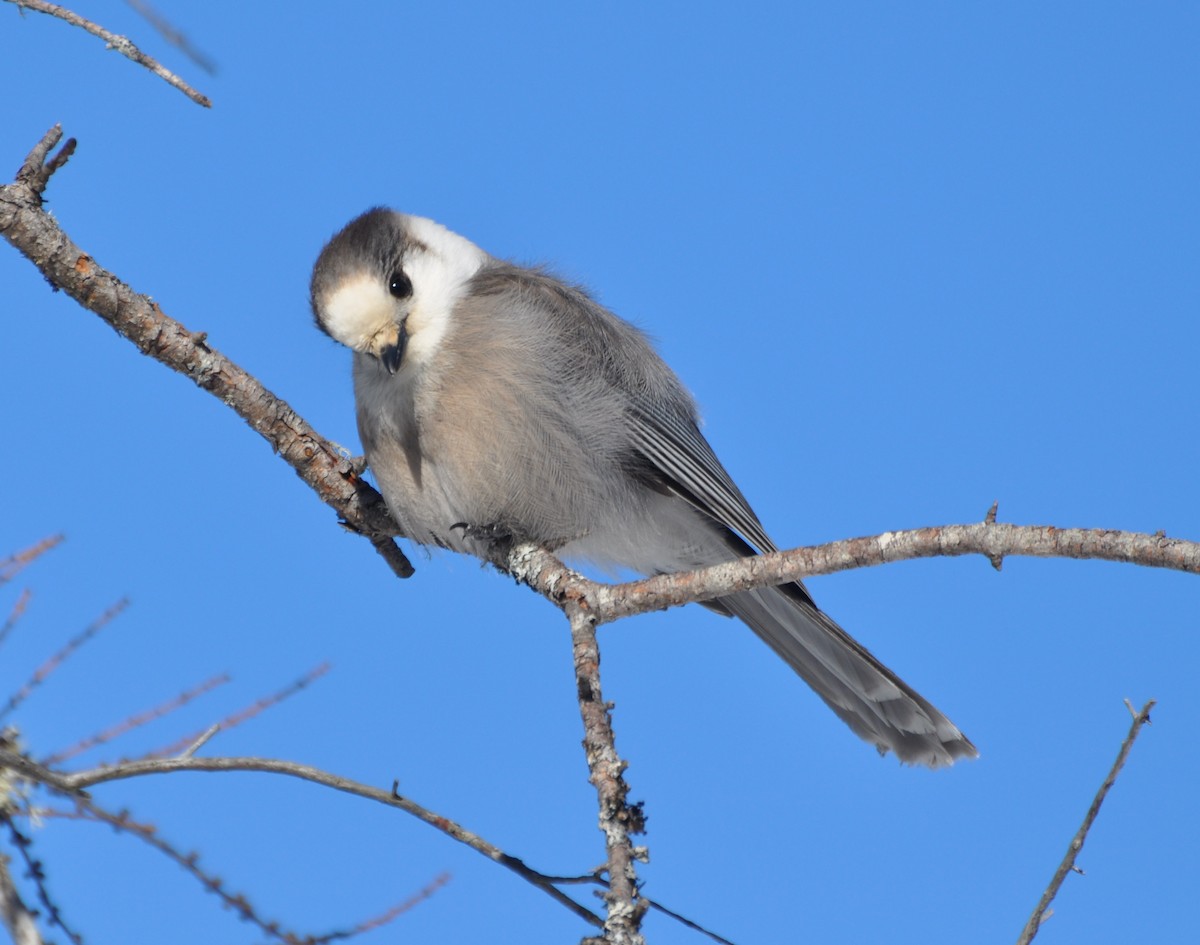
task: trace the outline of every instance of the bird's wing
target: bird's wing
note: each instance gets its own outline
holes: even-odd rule
[[[722,465],[694,421],[663,410],[642,406],[633,415],[632,434],[634,445],[653,470],[660,474],[665,484],[695,507],[764,552],[777,550],[750,505]]]

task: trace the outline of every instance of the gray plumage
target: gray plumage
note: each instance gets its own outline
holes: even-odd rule
[[[487,528],[555,550],[558,554],[649,574],[685,570],[777,549],[698,429],[695,403],[641,332],[594,302],[586,292],[543,272],[502,262],[430,221],[377,208],[352,221],[325,246],[314,268],[310,299],[319,328],[353,349],[358,429],[371,468],[393,515],[413,541],[476,554]],[[744,621],[794,669],[859,736],[907,762],[938,766],[977,752],[954,725],[816,607],[802,583],[722,597],[709,606]]]

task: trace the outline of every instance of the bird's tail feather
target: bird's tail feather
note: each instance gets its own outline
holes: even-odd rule
[[[937,767],[951,764],[960,757],[976,757],[977,749],[948,718],[893,673],[814,604],[799,584],[748,591],[720,599],[717,603],[744,621],[819,694],[832,710],[862,738],[876,745],[881,753],[893,751],[902,762]]]

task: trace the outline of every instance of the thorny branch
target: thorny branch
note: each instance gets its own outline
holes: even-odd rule
[[[27,9],[58,18],[105,41],[107,48],[115,50],[134,62],[143,66],[183,93],[194,102],[205,107],[211,107],[210,99],[197,91],[142,51],[127,38],[109,31],[62,6],[40,0],[7,0],[22,10]]]
[[[1113,765],[1095,796],[1079,829],[1073,838],[1049,885],[1031,915],[1018,940],[1017,945],[1028,945],[1036,935],[1042,922],[1048,917],[1048,909],[1069,872],[1077,869],[1074,864],[1103,802],[1125,763],[1135,740],[1143,727],[1150,722],[1150,713],[1156,702],[1150,699],[1136,714],[1127,700],[1133,719],[1129,732],[1123,742]]]

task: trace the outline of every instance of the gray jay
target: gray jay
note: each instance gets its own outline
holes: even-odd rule
[[[367,459],[389,508],[409,539],[470,554],[498,536],[536,543],[562,556],[649,574],[687,570],[777,549],[698,428],[697,410],[688,392],[640,331],[596,303],[585,291],[541,271],[504,262],[431,220],[377,207],[353,220],[327,243],[314,266],[310,300],[318,328],[352,350],[358,428]],[[804,586],[798,582],[725,596],[706,605],[725,615],[739,617],[803,678],[857,735],[906,762],[938,767],[978,752],[954,724],[817,608]]]

